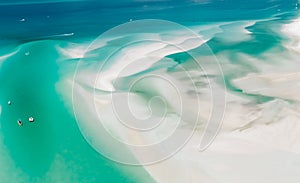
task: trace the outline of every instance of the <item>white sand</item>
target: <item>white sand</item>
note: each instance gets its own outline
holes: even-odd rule
[[[227,105],[221,131],[215,140],[206,151],[200,153],[199,148],[204,129],[204,121],[208,119],[211,112],[211,93],[208,86],[217,85],[216,80],[212,79],[210,85],[201,77],[204,73],[190,67],[188,74],[180,69],[173,73],[168,72],[163,68],[149,72],[166,78],[180,89],[180,98],[173,87],[158,78],[153,78],[139,83],[138,92],[130,92],[123,84],[129,84],[140,76],[136,73],[155,67],[159,63],[169,67],[177,64],[173,62],[158,63],[160,59],[169,54],[180,52],[179,48],[167,46],[164,42],[154,43],[148,42],[142,46],[138,44],[127,47],[112,57],[108,65],[98,74],[98,67],[93,62],[85,65],[78,71],[75,86],[74,97],[74,108],[80,129],[87,140],[98,152],[111,158],[124,160],[124,156],[128,162],[141,163],[152,157],[160,159],[165,153],[166,147],[157,147],[146,151],[140,151],[129,146],[150,146],[169,136],[175,130],[179,130],[182,135],[190,135],[192,127],[193,115],[189,116],[183,115],[185,109],[192,114],[199,112],[200,116],[196,130],[192,137],[180,151],[167,160],[143,167],[158,182],[202,182],[207,183],[214,182],[237,183],[270,182],[274,183],[289,182],[295,182],[299,181],[300,157],[300,116],[299,93],[300,89],[299,58],[298,53],[286,54],[289,50],[277,56],[273,49],[263,54],[264,59],[273,61],[269,63],[244,55],[236,53],[236,57],[256,68],[256,72],[244,74],[242,68],[231,63],[226,52],[216,56],[221,60],[225,74],[233,72],[241,75],[232,80],[232,84],[247,94],[274,97],[274,100],[260,104],[242,94],[227,92]],[[123,126],[116,115],[111,96],[118,98],[129,101],[131,109],[140,117],[152,114],[154,120],[162,118],[161,111],[166,110],[168,115],[163,116],[162,126],[148,132],[139,132]],[[186,50],[192,49],[204,43],[189,36],[180,35],[178,40],[174,35],[166,39],[179,45]],[[66,101],[70,102],[71,98],[67,94],[72,83],[72,74],[65,74],[58,85],[58,89],[63,95]],[[283,31],[295,41],[299,41],[299,19],[293,23],[285,26]],[[217,75],[216,65],[210,62],[214,58],[209,56],[202,59],[206,74]],[[164,98],[166,106],[153,104],[152,108],[142,94],[147,92],[151,96],[159,96]],[[203,84],[195,90],[190,84],[189,75],[195,80]],[[122,117],[131,121],[132,117],[125,111],[117,111]],[[235,27],[235,31],[242,31],[246,25],[241,23],[239,27]],[[184,91],[196,91],[199,98],[194,99],[192,94]],[[117,100],[117,108],[123,105],[122,100]],[[146,58],[151,58],[144,64],[140,61]],[[289,49],[297,50],[299,48],[291,46]],[[180,106],[179,102],[183,102],[183,112]],[[223,86],[216,87],[224,92]],[[197,102],[201,102],[200,108],[197,107]],[[112,95],[111,91],[118,91]],[[241,34],[249,34],[247,31]]]
[[[285,25],[282,29],[282,32],[286,34],[290,39],[291,40],[287,46],[289,48],[293,49],[295,51],[300,52],[300,17],[289,24]]]

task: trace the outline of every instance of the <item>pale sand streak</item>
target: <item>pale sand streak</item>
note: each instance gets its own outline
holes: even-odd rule
[[[242,181],[247,183],[258,182],[294,182],[299,179],[300,149],[299,138],[300,124],[299,103],[291,104],[281,98],[292,100],[299,102],[299,98],[296,91],[299,91],[299,85],[296,84],[299,79],[299,74],[296,70],[299,66],[296,59],[292,61],[282,62],[278,61],[279,65],[272,66],[273,62],[269,65],[260,64],[260,73],[253,73],[243,77],[234,80],[234,84],[242,89],[245,93],[256,94],[260,94],[279,98],[263,104],[254,104],[251,99],[228,93],[228,106],[223,127],[219,135],[212,145],[204,152],[199,152],[197,148],[201,139],[202,129],[200,128],[186,146],[181,151],[171,158],[165,161],[152,165],[144,167],[157,182],[224,182],[237,183]],[[145,143],[153,137],[145,137],[115,128],[112,124],[108,124],[112,130],[122,138],[136,142]],[[284,29],[284,33],[288,34],[293,38],[298,38],[299,34],[295,30],[299,23],[293,23],[288,25],[288,29]],[[89,125],[96,130],[95,133],[90,133],[95,141],[102,137],[96,133],[97,125],[88,122],[88,116],[82,118],[87,121],[82,121],[80,125]],[[97,98],[97,108],[100,109],[105,105],[111,105],[106,96]],[[82,89],[84,98],[92,95]],[[89,83],[87,78],[83,76],[83,83]],[[91,74],[90,78],[95,78],[88,70],[85,74]],[[142,158],[140,154],[135,154],[136,158]],[[61,88],[60,92],[64,93],[65,89]],[[94,147],[102,147],[94,143]],[[255,60],[249,59],[255,64]],[[300,58],[296,56],[290,58]],[[294,72],[290,71],[294,68]],[[271,57],[268,59],[275,59]]]

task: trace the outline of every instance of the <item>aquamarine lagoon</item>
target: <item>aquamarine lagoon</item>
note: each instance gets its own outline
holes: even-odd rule
[[[297,0],[155,0],[119,0],[115,1],[95,0],[48,0],[36,1],[0,0],[0,183],[84,183],[153,183],[181,183],[185,182],[206,183],[269,183],[286,182],[295,183],[300,181],[300,45],[300,20]]]

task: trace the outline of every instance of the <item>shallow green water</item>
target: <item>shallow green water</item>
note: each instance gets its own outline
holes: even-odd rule
[[[297,70],[298,53],[292,50],[288,45],[290,38],[281,31],[282,26],[291,22],[299,13],[297,1],[292,0],[284,1],[247,1],[188,1],[102,1],[43,1],[39,3],[35,1],[25,2],[2,0],[0,4],[0,81],[0,183],[34,182],[65,183],[86,182],[105,183],[154,182],[165,176],[179,182],[198,175],[207,174],[217,180],[234,174],[214,172],[219,166],[214,164],[217,155],[211,155],[211,162],[206,166],[204,162],[209,162],[203,154],[194,154],[196,145],[189,151],[183,151],[169,169],[161,168],[166,173],[151,171],[145,166],[130,166],[117,163],[104,157],[100,152],[105,152],[122,158],[127,155],[131,158],[137,154],[125,145],[110,148],[111,139],[101,139],[103,130],[98,124],[94,109],[90,111],[89,97],[96,93],[96,97],[108,103],[109,99],[106,94],[110,92],[110,88],[101,87],[95,92],[91,84],[94,80],[84,76],[94,77],[100,62],[104,60],[109,52],[132,41],[147,38],[143,33],[128,35],[125,29],[120,36],[110,36],[111,40],[84,55],[84,51],[97,36],[117,25],[139,19],[160,19],[172,21],[185,25],[208,41],[204,44],[194,47],[186,43],[188,50],[199,58],[206,58],[203,63],[208,65],[208,76],[228,92],[233,98],[229,105],[233,104],[232,111],[237,111],[233,116],[239,116],[239,110],[243,108],[244,116],[257,111],[257,123],[270,124],[293,114],[282,110],[285,115],[272,119],[276,114],[269,105],[281,108],[297,111],[298,98],[291,94],[289,87],[294,86],[293,79],[283,92],[281,85],[268,93],[252,92],[233,82],[237,79],[244,79],[248,74],[261,75],[272,73],[283,78],[290,72],[294,74]],[[142,55],[145,63],[137,66],[143,66],[154,58],[160,58],[150,66],[113,80],[118,93],[126,92],[141,96],[146,101],[163,91],[171,95],[172,91],[157,80],[152,80],[143,83],[135,89],[128,91],[130,82],[141,76],[160,71],[167,75],[172,75],[184,84],[187,78],[185,74],[180,75],[180,66],[194,71],[191,55],[186,51],[170,51],[146,41],[135,47],[133,57],[145,52],[144,46],[160,55]],[[73,79],[76,64],[82,61],[82,75],[78,77],[78,89],[83,89],[85,95],[81,95],[81,90],[76,91],[74,96],[78,98],[79,117],[76,121],[72,100],[72,87],[67,79]],[[182,38],[182,44],[189,42],[189,37],[185,37],[171,28],[166,32],[154,26],[155,31],[149,38],[157,36],[158,41]],[[113,126],[107,108],[100,106],[99,111],[108,116],[105,122],[118,137],[143,140],[143,136],[126,135],[122,134],[123,130]],[[190,88],[184,97],[190,99],[197,93],[208,98],[204,76],[196,75],[199,92]],[[103,68],[108,70],[107,75],[122,67],[121,53],[109,61]],[[173,115],[175,106],[152,102],[158,118],[163,117],[160,113],[166,105]],[[217,67],[206,61],[216,59],[223,68],[224,79],[213,70]],[[232,125],[229,119],[230,132],[238,129],[245,124]],[[135,100],[136,106],[144,109],[146,102]],[[229,163],[222,163],[220,167],[230,168]],[[299,156],[291,156],[293,161],[298,162]],[[22,119],[22,127],[17,124],[17,119]],[[32,124],[28,120],[31,115],[35,120]],[[237,121],[242,123],[245,118],[241,117]],[[265,164],[262,157],[262,165],[268,165],[268,160]],[[242,159],[247,159],[247,155],[241,155]],[[296,105],[289,107],[285,102]],[[287,96],[281,96],[282,93],[287,93]],[[288,164],[283,160],[283,166]],[[124,61],[130,61],[127,57]],[[187,179],[181,178],[187,175]]]
[[[58,51],[54,48],[60,42],[54,41],[39,41],[31,43],[25,44],[18,47],[18,52],[6,60],[1,67],[0,74],[0,100],[2,108],[2,112],[0,121],[1,125],[0,131],[1,133],[1,150],[0,154],[8,153],[13,165],[1,170],[1,180],[8,182],[35,182],[37,181],[44,182],[136,182],[139,177],[130,177],[124,176],[122,172],[125,168],[120,165],[106,159],[100,155],[87,144],[79,130],[76,122],[73,116],[66,108],[55,88],[55,84],[58,80],[58,67],[56,63],[59,58]],[[33,123],[28,122],[29,116],[33,116],[35,120]],[[24,122],[22,126],[16,125],[19,118]],[[6,104],[10,99],[11,105]],[[4,159],[4,163],[10,161]]]

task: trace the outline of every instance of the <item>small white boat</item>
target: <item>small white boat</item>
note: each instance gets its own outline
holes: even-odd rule
[[[18,119],[18,125],[21,126],[23,125],[22,121],[20,120],[22,119]]]
[[[28,121],[29,119],[29,122],[34,122],[34,118],[33,117],[29,117]]]

